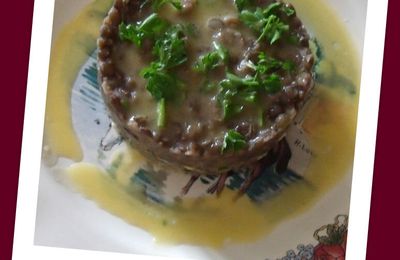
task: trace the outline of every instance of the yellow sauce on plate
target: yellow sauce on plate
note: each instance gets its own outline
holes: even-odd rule
[[[253,203],[245,196],[234,202],[235,193],[226,188],[219,198],[207,197],[196,199],[183,198],[181,202],[171,206],[162,206],[146,200],[142,194],[128,186],[130,176],[125,173],[143,165],[144,160],[137,152],[129,150],[123,154],[123,163],[113,180],[98,167],[84,162],[71,165],[66,171],[77,190],[106,210],[132,224],[148,231],[155,236],[157,241],[168,243],[185,243],[221,247],[227,242],[239,243],[254,241],[265,236],[280,223],[304,212],[309,209],[347,174],[350,174],[353,158],[360,72],[358,53],[354,48],[345,28],[334,12],[321,1],[311,0],[291,0],[301,18],[323,47],[324,59],[320,64],[322,83],[317,84],[303,123],[303,128],[307,135],[314,156],[305,174],[305,180],[290,185],[282,190],[280,194],[260,204]],[[57,155],[79,161],[82,157],[82,151],[72,126],[70,101],[71,97],[71,88],[79,70],[95,47],[100,24],[111,4],[111,0],[96,0],[81,11],[77,17],[64,27],[53,44],[51,59],[46,114],[45,141]],[[348,198],[350,192],[339,199]]]

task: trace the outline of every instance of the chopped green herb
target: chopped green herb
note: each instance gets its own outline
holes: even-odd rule
[[[234,2],[238,10],[241,11],[244,9],[246,9],[250,7],[251,7],[252,1],[253,0],[235,0]]]
[[[183,83],[172,74],[169,73],[162,69],[160,69],[161,65],[153,62],[150,66],[142,70],[141,74],[147,81],[146,89],[147,89],[155,100],[158,101],[157,108],[157,126],[160,128],[164,127],[166,122],[166,101],[173,100],[182,93]]]
[[[246,102],[249,103],[255,103],[257,99],[257,93],[258,95],[257,91],[249,89],[250,90],[247,90],[243,91],[241,98],[242,99]]]
[[[153,0],[153,7],[154,11],[158,11],[164,4],[171,4],[175,9],[180,10],[182,9],[182,4],[180,0]]]
[[[179,25],[176,25],[169,28],[159,40],[157,40],[153,49],[153,54],[158,58],[148,66],[141,71],[141,75],[148,80],[146,88],[158,102],[161,99],[171,100],[175,98],[180,90],[180,86],[182,86],[182,82],[178,80],[175,76],[167,72],[167,70],[182,64],[187,60],[187,56],[185,48],[185,44],[184,35]]]
[[[261,52],[258,56],[258,61],[255,65],[252,61],[248,61],[247,66],[256,72],[256,77],[262,76],[262,75],[276,71],[280,69],[290,72],[294,70],[296,66],[294,62],[290,60],[282,61],[275,59],[271,57],[267,57],[265,53]]]
[[[240,77],[234,74],[227,72],[226,74],[226,78],[221,81],[218,86],[218,92],[217,99],[219,104],[223,111],[223,118],[228,119],[241,112],[246,104],[256,103],[260,94],[263,93],[273,94],[279,92],[282,88],[282,84],[281,77],[276,73],[280,70],[284,70],[289,72],[295,68],[295,64],[291,61],[282,61],[268,57],[267,57],[265,53],[259,53],[257,64],[250,61],[246,65],[254,71],[254,75],[247,75],[244,77]]]
[[[289,7],[285,5],[282,6],[282,10],[287,16],[291,16],[295,14],[295,10],[291,7]]]
[[[166,118],[166,109],[165,98],[163,98],[158,102],[157,107],[157,116],[158,116],[157,121],[157,125],[160,129],[161,128],[165,126]]]
[[[238,132],[233,130],[230,130],[226,133],[225,134],[221,151],[221,153],[223,153],[229,150],[237,151],[246,147],[247,143],[244,136]]]
[[[182,26],[178,25],[173,25],[175,26],[170,27],[160,39],[156,41],[155,45],[153,49],[153,54],[157,57],[159,62],[163,68],[168,69],[182,64],[187,61],[187,56],[185,46],[185,39],[184,41],[185,34],[183,33]]]
[[[162,65],[154,61],[149,67],[144,68],[141,72],[143,78],[147,79],[147,84],[146,89],[148,90],[155,100],[159,101],[162,99],[168,100],[167,101],[175,99],[181,91],[183,84],[180,80],[175,77],[175,75],[169,73],[164,70]]]
[[[184,26],[179,24],[171,26],[165,30],[163,34],[159,35],[155,42],[152,52],[156,59],[149,66],[142,69],[140,75],[147,80],[146,88],[155,100],[158,101],[157,110],[158,117],[157,122],[158,127],[164,127],[166,119],[166,102],[175,100],[177,97],[182,96],[183,82],[178,79],[174,74],[169,71],[170,69],[180,65],[187,61],[185,34],[183,30]]]
[[[129,41],[140,47],[142,43],[145,38],[155,39],[164,33],[168,26],[167,22],[159,17],[156,13],[153,13],[144,20],[135,24],[130,24],[126,25],[123,21],[119,26],[119,36],[122,40]]]
[[[280,10],[283,5],[283,4],[279,2],[276,2],[272,3],[263,10],[264,16],[269,16],[273,14],[277,14],[279,10]]]
[[[257,92],[260,86],[258,82],[254,78],[250,76],[243,78],[241,78],[231,73],[227,73],[226,78],[219,83],[219,92],[217,98],[223,110],[223,115],[224,119],[230,118],[236,114],[240,113],[244,107],[244,103],[255,103],[257,96]]]
[[[258,87],[259,85],[255,78],[248,75],[246,77],[242,78],[239,77],[234,74],[230,73],[227,73],[227,80],[222,83],[226,85],[228,84],[232,86],[241,86],[254,87]]]
[[[282,84],[280,78],[277,74],[270,74],[272,75],[268,75],[266,79],[263,81],[263,85],[265,89],[268,93],[275,93],[281,90],[282,88]]]
[[[289,60],[282,63],[282,68],[286,71],[290,72],[294,70],[296,66],[294,62]]]
[[[240,15],[239,16],[240,20],[246,25],[252,29],[256,31],[260,31],[263,26],[265,18],[261,8],[257,8],[255,11],[245,10],[241,11]]]
[[[289,31],[289,25],[282,21],[279,17],[279,11],[289,16],[293,15],[295,12],[293,8],[288,7],[283,4],[279,2],[275,2],[263,9],[258,7],[254,10],[244,9],[246,10],[241,10],[240,17],[241,21],[252,29],[260,34],[260,35],[257,41],[260,41],[265,38],[271,45],[273,44],[281,38],[283,34]],[[238,5],[241,7],[243,5]]]
[[[258,61],[255,65],[250,61],[249,60],[248,66],[256,72],[256,77],[262,76],[267,73],[278,70],[282,67],[282,62],[278,60],[271,57],[267,57],[267,55],[263,52],[261,52],[258,56]]]
[[[194,66],[194,70],[203,73],[205,73],[216,68],[221,65],[225,64],[227,62],[228,58],[228,52],[226,48],[225,48],[220,44],[216,42],[213,42],[213,46],[215,50],[199,57],[199,59],[195,64]]]
[[[270,15],[266,20],[265,24],[261,30],[261,34],[257,40],[258,41],[262,40],[264,37],[271,45],[273,44],[280,39],[283,33],[289,31],[289,26],[281,21],[280,18],[274,15]]]
[[[223,116],[224,119],[226,119],[230,118],[235,115],[243,111],[244,106],[239,104],[234,104],[230,99],[226,98],[222,100]]]

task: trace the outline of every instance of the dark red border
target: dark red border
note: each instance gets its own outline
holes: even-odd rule
[[[34,0],[26,0],[24,1],[3,1],[1,5],[2,11],[1,16],[1,38],[0,42],[1,58],[1,82],[0,86],[2,89],[0,106],[1,120],[1,171],[2,178],[0,192],[0,259],[11,259],[17,190],[23,121],[28,65],[33,8]]]
[[[400,153],[398,149],[400,145],[400,125],[399,108],[400,84],[398,78],[400,74],[400,21],[399,17],[400,11],[400,0],[390,0],[388,10],[388,20],[387,27],[383,71],[379,117],[373,186],[370,219],[370,225],[368,241],[367,259],[400,259],[399,251],[400,217],[400,198],[399,194],[400,186],[400,172],[399,167],[400,157]]]
[[[399,256],[398,249],[399,245],[400,224],[399,195],[400,173],[398,164],[400,131],[400,125],[397,105],[399,104],[400,88],[398,77],[400,73],[400,17],[400,0],[389,0],[388,22],[384,61],[381,97],[373,190],[367,255],[367,259],[394,259]],[[0,102],[2,118],[1,136],[3,136],[1,153],[2,171],[2,186],[0,190],[0,259],[11,259],[19,165],[27,75],[33,7],[33,0],[23,1],[6,1],[2,5],[3,11],[1,16],[2,32],[1,48],[2,52],[1,72],[2,78],[2,102]]]

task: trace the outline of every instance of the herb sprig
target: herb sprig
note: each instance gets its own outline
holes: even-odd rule
[[[164,33],[168,27],[168,22],[162,19],[155,13],[153,13],[144,20],[135,24],[126,24],[122,22],[119,26],[119,36],[121,40],[129,41],[133,43],[139,47],[141,47],[143,40],[147,38],[154,39],[158,37]]]
[[[238,10],[241,11],[244,9],[246,9],[252,6],[252,0],[235,0],[234,2]]]
[[[291,16],[295,13],[294,9],[283,4],[284,3],[276,2],[271,4],[265,8],[258,7],[254,10],[248,7],[250,4],[246,1],[236,1],[236,4],[239,11],[241,11],[239,17],[242,22],[249,27],[258,33],[259,33],[259,38],[257,39],[257,43],[263,39],[267,40],[271,45],[278,41],[282,36],[285,33],[289,31],[289,25],[284,22],[279,16],[280,12],[287,16]],[[248,9],[241,10],[246,7]]]
[[[246,147],[247,145],[247,143],[244,136],[238,132],[234,130],[228,130],[228,131],[224,136],[223,144],[221,148],[221,153],[224,153],[229,150],[236,151],[237,151]]]
[[[253,75],[247,75],[243,78],[229,72],[226,73],[226,78],[219,82],[218,86],[219,92],[218,91],[217,99],[223,111],[223,115],[224,119],[228,119],[242,111],[247,104],[253,104],[257,102],[260,93],[264,93],[273,94],[279,92],[282,88],[281,78],[277,71],[284,70],[290,73],[294,68],[295,64],[291,61],[280,61],[267,56],[264,52],[258,55],[258,61],[255,63],[251,61],[247,61],[247,66],[253,71]]]
[[[180,24],[172,26],[155,42],[152,53],[157,58],[148,66],[141,70],[141,76],[147,80],[146,88],[155,100],[158,101],[157,112],[158,117],[157,122],[158,127],[161,128],[165,126],[166,120],[166,102],[175,100],[178,96],[182,94],[182,90],[184,86],[183,82],[176,77],[170,70],[171,69],[180,65],[187,61],[187,57],[185,45],[185,36],[183,28]]]
[[[152,13],[144,20],[135,24],[126,25],[124,22],[119,25],[119,35],[122,40],[128,41],[140,47],[145,38],[154,41],[152,52],[155,58],[149,65],[141,70],[140,75],[147,80],[146,88],[151,95],[157,102],[157,113],[158,117],[157,122],[158,127],[164,127],[166,122],[166,106],[167,102],[173,101],[182,94],[182,90],[184,85],[182,81],[177,78],[175,74],[170,70],[186,62],[187,60],[185,32],[188,29],[182,24],[171,25],[165,20],[159,17],[157,13]],[[176,0],[169,1],[167,0],[153,1],[153,8],[156,9],[167,3],[171,4],[178,9],[181,8],[180,1]]]
[[[187,56],[185,46],[185,35],[183,26],[176,24],[178,25],[171,26],[160,39],[157,40],[154,46],[153,51],[153,55],[158,58],[157,62],[161,68],[166,69],[170,69],[180,65],[187,61]]]
[[[170,101],[175,99],[180,93],[183,87],[183,84],[177,77],[160,66],[160,64],[154,61],[151,65],[141,70],[141,76],[147,80],[146,88],[152,96],[156,101],[160,101],[161,99],[165,99],[166,101]]]
[[[227,49],[223,47],[220,43],[216,42],[213,42],[214,51],[210,52],[199,57],[199,60],[195,63],[194,68],[194,70],[198,72],[205,73],[214,69],[218,67],[219,66],[226,64],[229,55]]]

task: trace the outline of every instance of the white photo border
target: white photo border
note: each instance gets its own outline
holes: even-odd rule
[[[164,257],[141,256],[137,255],[48,247],[34,245],[35,222],[41,158],[41,152],[45,110],[45,105],[51,45],[54,4],[54,0],[35,0],[30,55],[23,137],[19,181],[13,251],[13,260],[38,259],[79,260],[96,259],[100,260],[107,259],[123,260],[128,259],[168,259]],[[365,259],[368,232],[369,216],[375,149],[383,56],[385,37],[388,0],[368,0],[367,19],[366,23],[359,106],[353,176],[351,194],[349,231],[348,235],[346,259]]]

